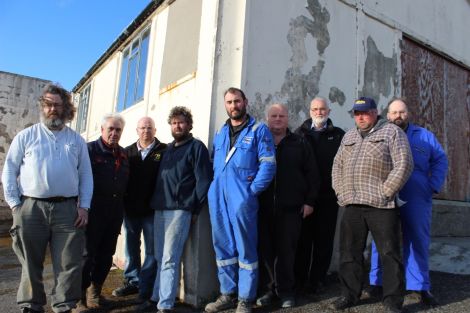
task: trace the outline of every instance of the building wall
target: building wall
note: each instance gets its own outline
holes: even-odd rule
[[[390,98],[402,93],[402,46],[404,37],[414,40],[468,68],[470,67],[470,42],[461,38],[470,28],[470,2],[463,0],[448,1],[444,0],[391,1],[379,0],[218,0],[203,0],[192,7],[201,9],[199,40],[166,45],[170,32],[167,25],[175,25],[171,11],[175,4],[184,5],[186,0],[167,1],[149,17],[151,29],[144,100],[122,112],[127,122],[121,142],[124,147],[136,140],[135,128],[138,118],[147,115],[155,119],[159,139],[167,143],[172,140],[166,119],[172,106],[183,105],[191,107],[194,117],[193,134],[203,140],[210,148],[214,133],[227,119],[223,101],[223,92],[230,86],[240,87],[246,91],[250,104],[249,113],[263,120],[266,106],[274,102],[283,102],[289,106],[290,127],[295,128],[309,116],[308,104],[316,94],[330,99],[334,123],[345,129],[353,128],[353,121],[348,112],[354,99],[361,95],[373,97],[382,110]],[[84,136],[88,140],[98,138],[101,115],[115,109],[119,85],[121,53],[118,49],[89,80],[92,85],[88,126]],[[168,55],[182,51],[165,51],[165,49],[187,49],[186,43],[197,47],[197,63],[193,70],[186,70],[168,83],[160,76]],[[199,253],[206,254],[208,246],[198,246],[198,240],[192,236],[207,238],[208,220],[206,214],[193,231],[186,251],[191,251],[193,259],[201,260]],[[199,281],[195,271],[187,271],[182,273],[194,281]],[[125,260],[121,240],[117,252],[117,260]],[[192,68],[186,59],[180,65],[186,69]],[[191,12],[183,10],[181,19]],[[186,27],[183,22],[177,27]],[[198,293],[191,292],[189,298]]]
[[[41,79],[0,71],[0,173],[2,172],[3,166],[7,152],[14,137],[18,132],[38,122],[39,122],[39,109],[37,101],[44,87],[49,81]],[[6,207],[8,206],[4,200],[3,185],[0,183],[0,207]],[[0,214],[1,217],[4,212],[3,210]]]

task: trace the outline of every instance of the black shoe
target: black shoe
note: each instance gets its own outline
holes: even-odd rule
[[[205,308],[205,311],[209,313],[213,313],[225,310],[234,308],[236,306],[237,298],[235,294],[222,294],[213,302],[207,304]]]
[[[134,294],[136,294],[140,291],[139,290],[138,286],[132,284],[127,282],[125,282],[124,285],[114,290],[113,289],[112,295],[116,297],[122,297]]]
[[[410,294],[413,296],[411,297],[416,299],[422,303],[431,307],[434,307],[439,306],[439,303],[432,293],[429,291],[423,290],[421,291],[414,291]]]
[[[39,311],[31,309],[32,308],[24,307],[26,308],[22,308],[21,311],[23,313],[42,313],[45,311]]]
[[[256,300],[256,305],[261,307],[270,305],[274,301],[275,297],[274,293],[272,291],[268,291],[262,296]]]
[[[157,303],[149,300],[145,301],[136,307],[134,312],[149,312],[153,311],[154,312],[157,308]]]
[[[380,299],[382,294],[382,287],[380,286],[374,285],[370,285],[362,291],[361,298],[361,299],[365,300],[372,299]]]
[[[394,306],[389,304],[385,304],[385,302],[383,305],[384,311],[382,312],[387,313],[402,313],[402,308],[398,306]]]
[[[357,303],[352,300],[351,299],[344,296],[341,296],[335,300],[328,306],[330,309],[337,310],[343,310],[351,307],[355,305]]]

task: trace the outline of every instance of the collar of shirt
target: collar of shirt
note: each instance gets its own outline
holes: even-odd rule
[[[326,123],[320,128],[315,127],[314,121],[313,123],[312,121],[311,129],[314,131],[323,131],[327,129],[327,123]]]
[[[142,147],[141,146],[139,141],[137,141],[137,148],[141,155],[143,161],[145,159],[148,154],[154,146],[156,141],[155,142],[155,138],[152,143],[148,146],[144,148]]]

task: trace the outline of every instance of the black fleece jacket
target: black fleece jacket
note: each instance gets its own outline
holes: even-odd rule
[[[127,192],[124,199],[125,207],[125,214],[130,217],[144,217],[153,213],[154,211],[150,206],[150,202],[155,186],[160,163],[167,146],[165,143],[162,143],[155,137],[155,143],[143,161],[137,146],[137,142],[125,148],[129,163],[130,171]]]
[[[308,141],[313,149],[317,161],[321,179],[321,183],[319,195],[319,199],[332,198],[337,198],[332,187],[332,183],[331,172],[334,158],[341,143],[341,141],[345,133],[341,128],[335,127],[330,119],[327,120],[327,128],[323,131],[315,131],[311,129],[312,119],[310,118],[303,123],[295,132],[295,133],[300,135]]]
[[[301,137],[287,130],[287,134],[276,147],[276,174],[273,180],[267,189],[260,194],[259,198],[261,210],[268,209],[281,210],[285,212],[300,212],[303,205],[306,204],[313,206],[318,193],[320,182],[320,178],[317,167],[315,156],[308,142]]]

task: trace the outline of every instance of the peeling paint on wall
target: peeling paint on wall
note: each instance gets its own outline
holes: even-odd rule
[[[287,37],[287,41],[291,48],[292,54],[290,61],[291,65],[285,72],[284,81],[279,91],[264,96],[259,92],[255,93],[255,99],[253,104],[250,108],[250,114],[260,119],[264,119],[266,106],[277,101],[286,104],[288,108],[290,119],[289,123],[292,129],[299,125],[309,116],[308,112],[310,100],[319,94],[319,83],[325,64],[321,57],[330,42],[330,38],[327,26],[330,19],[330,15],[326,8],[322,7],[318,0],[308,0],[306,9],[310,13],[311,18],[301,15],[291,20]],[[316,40],[319,59],[307,74],[301,72],[308,60],[306,45],[307,36],[311,36]]]
[[[387,98],[392,94],[392,83],[395,90],[398,84],[397,61],[397,54],[394,50],[392,58],[385,57],[383,53],[379,51],[377,46],[372,37],[368,35],[367,42],[367,55],[364,66],[364,84],[362,90],[359,91],[359,96],[364,96],[371,97],[377,101],[380,99],[380,94]]]
[[[330,89],[329,96],[328,96],[331,103],[333,103],[335,102],[343,106],[346,100],[346,96],[345,95],[339,88],[335,87],[331,87]]]

